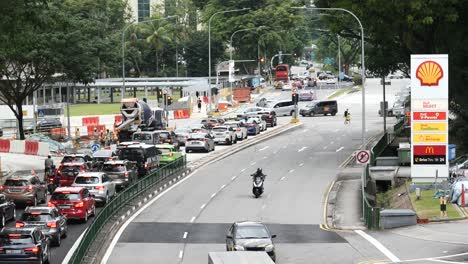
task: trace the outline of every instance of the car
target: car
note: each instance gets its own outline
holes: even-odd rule
[[[62,159],[61,164],[66,163],[76,162],[80,162],[87,163],[89,168],[93,161],[93,157],[92,156],[87,154],[76,153],[74,154],[68,154],[64,155]]]
[[[36,132],[43,132],[41,133],[47,132],[54,128],[61,128],[62,126],[60,119],[56,118],[44,118],[46,119],[39,120],[37,121],[36,126]],[[24,132],[27,134],[30,134],[34,132],[33,124],[29,126],[24,128]]]
[[[179,142],[179,146],[185,146],[186,140],[188,138],[190,133],[192,133],[192,131],[189,127],[185,127],[183,128],[176,128],[174,131],[175,135],[176,134],[178,142]]]
[[[54,190],[48,203],[48,207],[56,207],[60,213],[67,217],[67,219],[78,219],[87,222],[89,217],[96,215],[95,198],[90,194],[89,190],[83,187],[59,187]]]
[[[36,206],[40,203],[47,201],[47,188],[46,183],[40,180],[37,175],[23,175],[21,176],[11,176],[7,178],[2,186],[0,186],[0,193],[4,193],[6,200],[12,200],[16,204],[22,203],[31,205]]]
[[[1,220],[0,224],[2,228],[3,227],[5,226],[7,221],[11,220],[15,220],[16,216],[16,207],[14,202],[6,198],[5,194],[0,194],[0,210]]]
[[[0,137],[3,137],[4,134],[3,129],[4,128],[0,127]]]
[[[267,227],[263,223],[259,222],[249,221],[234,222],[229,229],[226,236],[226,251],[265,251],[270,257],[274,262],[276,259],[275,246],[273,240],[277,236],[271,234]]]
[[[256,104],[256,106],[261,107],[265,107],[268,103],[273,102],[273,100],[265,98],[261,98]]]
[[[156,145],[156,147],[162,154],[160,161],[161,166],[163,166],[176,160],[183,156],[183,153],[177,150],[176,149],[173,145],[167,144],[160,144]]]
[[[154,132],[157,133],[159,138],[159,142],[156,144],[169,144],[174,145],[175,149],[179,149],[179,143],[177,139],[177,135],[173,132],[175,131],[173,131],[159,130]]]
[[[133,133],[132,137],[132,141],[137,142],[139,142],[149,144],[154,144],[152,145],[158,144],[167,137],[164,137],[164,139],[161,139],[159,135],[161,130],[157,131],[145,131],[137,132]]]
[[[237,137],[233,128],[229,126],[217,126],[212,128],[212,134],[214,138],[214,142],[217,143],[224,143],[229,145],[237,143]]]
[[[277,120],[276,116],[274,112],[264,111],[260,111],[256,113],[262,116],[262,119],[266,121],[267,126],[273,127],[277,125]]]
[[[209,130],[205,128],[203,124],[192,124],[190,127],[190,133],[188,134],[193,133],[210,133],[210,131]]]
[[[303,117],[308,116],[314,116],[318,114],[328,115],[329,114],[333,116],[335,116],[338,111],[338,105],[336,100],[321,100],[319,101],[313,101],[305,106],[304,108],[300,109],[300,113]]]
[[[115,184],[117,190],[125,188],[136,182],[138,179],[138,171],[135,163],[126,160],[111,160],[104,163],[102,167],[101,172],[105,173],[109,177],[110,177]]]
[[[115,196],[116,192],[116,185],[110,176],[103,172],[90,172],[86,173],[81,173],[76,177],[72,187],[83,187],[89,190],[90,194],[94,196],[94,199],[102,204],[106,204]]]
[[[185,151],[188,153],[194,151],[201,150],[207,152],[209,152],[215,150],[215,143],[213,137],[208,133],[192,133],[186,142]]]
[[[106,162],[115,158],[117,158],[117,155],[115,151],[108,149],[100,149],[102,150],[97,150],[97,151],[93,153],[92,164],[91,172],[92,171],[100,171],[103,164]]]
[[[142,177],[146,175],[155,171],[160,165],[161,152],[153,145],[141,143],[131,144],[124,146],[118,146],[118,156],[120,160],[128,160],[136,163],[137,168],[139,177]]]
[[[225,126],[229,126],[234,129],[236,134],[237,140],[242,140],[248,138],[247,129],[244,122],[238,121],[229,121],[224,123]]]
[[[281,87],[282,92],[283,91],[288,91],[292,90],[293,87],[292,86],[290,83],[287,83],[285,84]]]
[[[236,114],[241,115],[247,115],[253,113],[257,113],[259,111],[265,111],[265,108],[263,107],[248,107],[250,108],[246,108],[241,110]],[[268,102],[267,100],[266,102]]]
[[[248,115],[247,118],[251,118],[255,120],[259,125],[260,129],[260,132],[266,131],[267,129],[267,124],[265,120],[264,119],[263,115],[255,114],[250,114],[252,115]]]
[[[336,80],[335,77],[329,76],[330,77],[326,79],[325,82],[327,84],[336,84]]]
[[[220,118],[205,118],[207,119],[202,119],[201,123],[205,129],[209,129],[209,130],[218,125],[222,125],[224,123],[224,119]]]
[[[35,227],[39,227],[43,234],[47,236],[51,241],[53,245],[57,246],[61,246],[61,239],[67,236],[68,230],[67,220],[65,216],[59,212],[58,208],[52,207],[27,207],[21,215],[19,220],[15,223],[15,227],[19,229]]]
[[[1,229],[0,234],[0,263],[49,263],[50,261],[49,239],[41,231],[39,227],[23,228],[19,229],[12,227]]]
[[[315,98],[314,97],[312,90],[311,91],[310,87],[308,87],[304,89],[299,91],[298,96],[299,101],[311,101]]]
[[[260,133],[260,126],[254,118],[249,118],[246,122],[246,124],[248,135],[256,135]]]
[[[277,116],[286,116],[290,115],[292,116],[296,110],[295,105],[292,100],[282,100],[280,101],[276,101],[271,103],[267,105],[267,108],[263,110],[266,111],[272,112]]]
[[[80,173],[86,172],[90,171],[90,169],[87,164],[88,163],[80,162],[68,162],[66,163],[62,163],[58,169],[57,172],[60,177],[60,186],[70,186],[72,185],[74,181],[76,176]]]

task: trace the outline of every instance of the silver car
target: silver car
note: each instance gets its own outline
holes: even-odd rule
[[[293,102],[290,100],[283,100],[281,101],[273,102],[268,104],[267,107],[266,111],[274,112],[277,116],[284,116],[293,115],[295,110],[295,106]]]
[[[248,136],[247,129],[245,123],[244,123],[240,121],[227,121],[229,122],[225,122],[224,125],[229,126],[234,129],[238,140],[242,140],[247,138]]]
[[[208,133],[192,133],[186,141],[185,151],[188,153],[188,152],[197,151],[202,151],[209,152],[215,150],[215,145],[213,137]]]
[[[212,134],[214,138],[215,143],[224,143],[230,145],[236,143],[237,143],[237,137],[233,128],[229,126],[217,126],[212,128]]]
[[[109,176],[102,172],[89,172],[85,173],[81,173],[76,176],[74,183],[71,185],[74,187],[83,187],[89,190],[90,194],[94,195],[95,200],[100,202],[104,204],[108,203],[110,199],[114,197],[116,193],[116,185]]]

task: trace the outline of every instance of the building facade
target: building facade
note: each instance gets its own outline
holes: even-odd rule
[[[128,2],[130,11],[132,15],[132,19],[139,22],[144,20],[151,16],[155,11],[164,13],[164,0],[129,0]],[[158,9],[160,10],[155,10]]]

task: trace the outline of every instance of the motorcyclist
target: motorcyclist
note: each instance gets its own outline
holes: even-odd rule
[[[48,155],[48,157],[45,161],[44,166],[45,164],[45,173],[46,177],[50,177],[48,176],[51,175],[51,167],[54,165],[53,160],[52,160],[50,155]]]
[[[264,174],[263,173],[261,168],[257,168],[257,171],[253,174],[251,175],[254,177],[261,177],[263,181],[265,179],[266,175]]]

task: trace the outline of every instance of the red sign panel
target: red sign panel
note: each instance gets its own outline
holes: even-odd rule
[[[446,120],[447,116],[446,117],[446,112],[413,112],[413,119],[416,120],[426,120],[424,121],[431,120]]]
[[[442,155],[446,155],[446,146],[444,145],[416,145],[418,146],[413,146],[413,155],[424,156]]]
[[[185,109],[182,109],[178,110],[174,110],[174,119],[185,119],[190,118],[190,115],[189,110]]]

